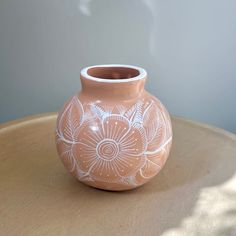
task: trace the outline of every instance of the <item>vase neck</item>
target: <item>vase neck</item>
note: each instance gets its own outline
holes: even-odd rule
[[[82,89],[81,93],[87,96],[94,97],[98,99],[110,99],[125,100],[134,99],[138,97],[143,93],[144,89],[145,81],[147,76],[146,71],[141,68],[137,67],[120,65],[105,65],[103,66],[94,66],[83,69],[81,72],[80,80],[81,78]]]

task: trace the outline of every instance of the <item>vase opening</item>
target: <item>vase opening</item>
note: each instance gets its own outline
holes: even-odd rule
[[[107,79],[126,79],[135,77],[139,75],[140,74],[138,70],[132,68],[116,67],[93,67],[95,68],[91,68],[87,71],[88,75],[89,75],[96,78]]]
[[[87,79],[104,82],[127,82],[135,80],[144,79],[146,76],[146,72],[144,69],[134,66],[120,65],[116,64],[114,65],[101,65],[88,67],[82,70],[81,74]]]

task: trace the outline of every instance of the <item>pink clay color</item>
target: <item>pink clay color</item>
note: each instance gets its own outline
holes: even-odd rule
[[[147,76],[146,71],[138,67],[122,65],[103,65],[89,67],[82,70],[81,75],[82,90],[68,101],[59,113],[57,121],[56,138],[57,150],[62,161],[67,170],[80,181],[88,185],[101,189],[117,191],[131,189],[142,185],[150,180],[161,170],[165,163],[170,151],[172,139],[172,131],[170,118],[168,112],[158,99],[145,91],[144,86]]]

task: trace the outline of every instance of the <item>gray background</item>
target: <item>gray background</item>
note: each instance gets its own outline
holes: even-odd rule
[[[236,0],[164,0],[160,1],[150,0],[121,0],[117,1],[105,0],[92,1],[88,0],[0,0],[0,122],[32,114],[58,110],[66,99],[80,89],[79,74],[81,68],[89,65],[111,63],[134,64],[145,68],[148,72],[150,77],[146,87],[163,102],[171,113],[209,123],[236,132],[236,113],[235,109],[236,91]]]

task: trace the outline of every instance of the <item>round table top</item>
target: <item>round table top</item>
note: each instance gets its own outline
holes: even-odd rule
[[[236,235],[236,135],[220,129],[174,117],[172,119],[174,135],[171,153],[163,170],[151,181],[145,185],[134,190],[122,192],[112,192],[104,191],[85,186],[67,173],[57,155],[54,140],[54,133],[56,114],[45,114],[7,123],[0,126],[0,231],[2,235],[45,235],[110,235],[114,236],[126,235],[156,235]]]

